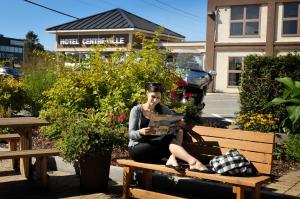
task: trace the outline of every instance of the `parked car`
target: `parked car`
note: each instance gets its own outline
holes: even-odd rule
[[[2,67],[0,67],[0,75],[5,75],[10,76],[17,79],[20,77],[20,73],[14,68],[6,66]]]

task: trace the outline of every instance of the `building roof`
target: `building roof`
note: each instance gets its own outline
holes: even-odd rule
[[[114,9],[94,15],[83,18],[66,23],[48,28],[47,31],[76,30],[81,30],[102,29],[116,29],[131,28],[135,28],[153,32],[158,29],[159,25],[152,22],[136,15],[119,8]],[[165,27],[163,34],[171,35],[176,37],[185,38],[184,36],[177,33],[166,28]]]

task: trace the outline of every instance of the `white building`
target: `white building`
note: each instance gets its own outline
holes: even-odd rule
[[[300,1],[282,0],[216,0],[208,0],[207,34],[206,49],[206,70],[215,70],[217,74],[216,78],[211,90],[217,92],[222,92],[235,93],[239,92],[239,83],[243,67],[243,58],[249,54],[268,55],[272,55],[275,53],[281,55],[290,52],[300,51]]]

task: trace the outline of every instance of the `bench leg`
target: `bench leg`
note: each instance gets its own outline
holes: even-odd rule
[[[32,129],[30,128],[23,128],[21,129],[15,129],[20,135],[20,150],[30,150],[32,147],[32,140],[31,142],[32,136]],[[29,171],[31,163],[31,158],[21,158],[20,161],[20,171],[23,176],[27,178],[29,178]],[[26,130],[26,134],[25,132]]]
[[[47,170],[47,156],[43,157],[37,157],[36,160],[36,169],[37,181],[37,185],[42,188],[47,188],[48,181]]]
[[[9,150],[12,151],[16,151],[17,149],[17,141],[15,140],[11,140],[8,142],[9,146]],[[17,170],[17,161],[14,159],[13,159],[9,160],[10,169],[11,168],[15,170]]]
[[[259,185],[257,186],[253,189],[252,190],[252,199],[260,199],[260,194],[261,186]]]
[[[143,174],[142,179],[144,187],[146,190],[150,190],[150,189],[152,186],[152,171],[150,170],[143,170]]]
[[[129,198],[129,189],[132,179],[133,169],[130,167],[124,167],[123,170],[123,190],[122,199],[126,199]]]
[[[239,186],[233,186],[233,193],[236,193],[236,199],[244,199],[245,197],[245,187]]]

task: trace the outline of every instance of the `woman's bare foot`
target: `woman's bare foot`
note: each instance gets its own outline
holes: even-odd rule
[[[170,156],[167,162],[166,163],[167,166],[172,166],[176,167],[179,166],[179,165],[175,157],[176,156],[171,155]]]
[[[185,167],[177,162],[177,161],[174,155],[171,155],[168,160],[165,166],[170,168],[174,169],[179,172],[183,172],[185,169]]]
[[[195,162],[189,165],[189,169],[191,170],[202,171],[206,171],[209,169],[199,161],[197,159]]]

